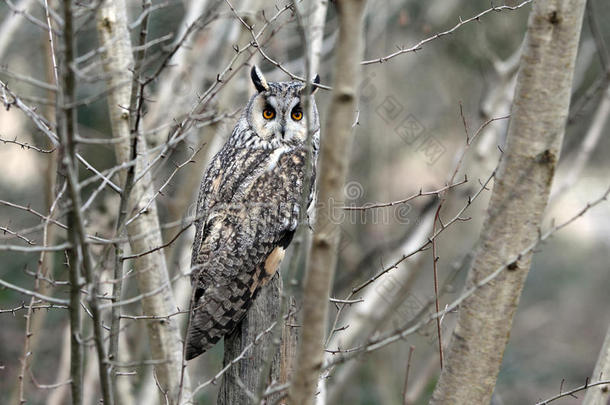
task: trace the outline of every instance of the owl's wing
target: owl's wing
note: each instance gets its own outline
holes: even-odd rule
[[[213,201],[207,201],[206,218],[202,221],[200,234],[194,243],[192,263],[193,269],[192,277],[194,292],[187,342],[186,359],[192,359],[207,350],[236,326],[245,314],[260,288],[266,284],[276,272],[297,226],[304,171],[305,153],[303,149],[280,149],[263,153],[250,150],[233,170],[210,177],[210,184],[218,183],[218,191],[211,186],[208,190]],[[219,202],[217,195],[225,196]]]

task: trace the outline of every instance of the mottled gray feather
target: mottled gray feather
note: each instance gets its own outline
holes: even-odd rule
[[[191,262],[193,293],[189,328],[187,334],[186,359],[192,359],[207,350],[235,328],[244,316],[257,293],[273,274],[268,274],[273,257],[289,244],[298,222],[299,208],[306,169],[306,148],[301,136],[280,136],[272,129],[256,127],[261,104],[272,97],[279,114],[291,114],[284,109],[292,108],[304,85],[298,82],[268,83],[269,89],[253,96],[227,142],[211,161],[203,179],[197,205],[196,231]],[[313,173],[315,179],[315,162],[318,152],[319,136],[317,111],[314,104]],[[313,178],[309,195],[313,199]]]

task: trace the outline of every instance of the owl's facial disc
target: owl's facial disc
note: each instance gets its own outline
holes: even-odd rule
[[[305,130],[303,118],[303,112],[301,107],[299,98],[293,97],[283,99],[273,95],[262,96],[260,102],[260,115],[258,120],[254,117],[260,124],[262,130],[258,134],[267,139],[273,138],[283,143],[303,142],[305,138]]]

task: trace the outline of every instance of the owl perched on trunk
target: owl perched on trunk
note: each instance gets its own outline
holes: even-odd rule
[[[259,290],[267,283],[276,272],[297,227],[300,214],[300,205],[307,172],[307,130],[301,96],[306,86],[301,82],[267,82],[258,68],[252,67],[251,77],[257,92],[250,100],[226,143],[211,161],[202,181],[197,206],[196,232],[191,260],[193,293],[187,337],[186,359],[190,360],[206,351],[237,326],[244,316]],[[317,109],[312,99],[312,177],[308,192],[310,204],[313,199],[315,168],[319,147],[319,119]],[[320,83],[317,75],[313,83]]]

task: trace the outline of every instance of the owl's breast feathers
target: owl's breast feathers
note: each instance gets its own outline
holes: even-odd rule
[[[203,182],[198,203],[198,218],[191,265],[192,271],[193,296],[187,340],[186,358],[191,359],[206,351],[236,326],[246,313],[257,293],[275,274],[298,224],[301,196],[305,172],[306,152],[303,147],[292,148],[262,149],[234,148],[228,143],[212,161]]]

